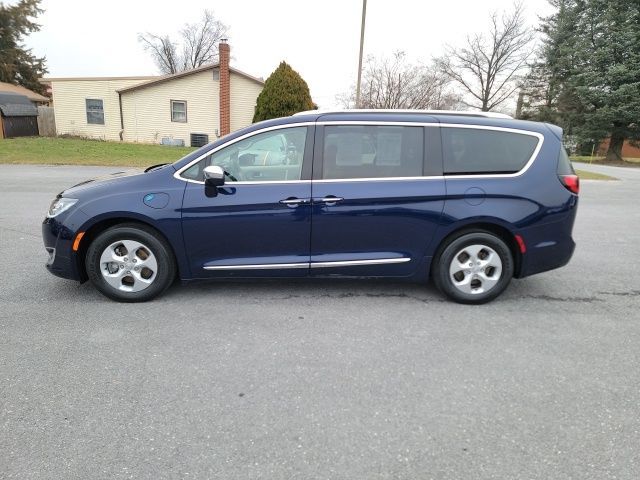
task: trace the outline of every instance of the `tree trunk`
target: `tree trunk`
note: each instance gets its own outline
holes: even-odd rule
[[[516,113],[515,118],[517,119],[521,119],[522,117],[522,112],[524,101],[524,95],[525,95],[523,90],[520,90],[518,97],[516,108]]]
[[[623,134],[618,131],[614,130],[611,135],[610,140],[609,147],[606,156],[606,161],[615,162],[619,162],[623,161],[622,154],[622,150],[625,138]]]

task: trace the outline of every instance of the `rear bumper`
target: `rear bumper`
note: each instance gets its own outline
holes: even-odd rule
[[[521,278],[566,266],[572,258],[576,245],[572,237],[572,232],[575,216],[575,212],[563,221],[528,228],[519,232],[525,240],[526,248],[526,253],[522,255],[521,267],[517,277]]]

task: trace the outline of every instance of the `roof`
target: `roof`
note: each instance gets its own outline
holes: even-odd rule
[[[197,68],[173,74],[166,75],[161,77],[157,77],[150,81],[129,87],[118,90],[119,93],[123,93],[153,86],[170,81],[209,70],[213,70],[219,67],[219,63],[207,65]],[[242,76],[259,84],[264,86],[264,81],[232,67],[229,67],[230,72]]]
[[[6,117],[31,116],[38,116],[38,109],[29,99],[26,95],[21,95],[14,93],[0,93],[0,112]]]
[[[113,77],[45,77],[40,79],[41,83],[45,84],[57,81],[98,81],[121,80],[139,80],[143,81],[148,80],[159,78],[158,76],[123,76],[119,77],[115,76]]]
[[[346,114],[359,113],[382,113],[405,114],[453,115],[482,117],[491,118],[495,118],[512,119],[513,117],[505,114],[493,112],[473,111],[439,110],[402,109],[338,109],[336,110],[314,110],[299,112],[293,115],[298,116],[312,114],[338,114],[342,113]]]
[[[22,95],[26,96],[30,101],[37,102],[48,102],[51,100],[49,98],[32,91],[22,86],[8,83],[4,82],[0,82],[0,93],[10,93]]]

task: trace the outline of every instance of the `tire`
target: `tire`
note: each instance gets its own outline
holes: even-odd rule
[[[99,234],[89,246],[85,259],[86,271],[90,280],[98,290],[108,298],[122,302],[142,302],[150,300],[164,292],[174,281],[177,270],[175,260],[169,245],[159,234],[149,227],[137,224],[121,224],[110,228]]]
[[[513,276],[514,268],[513,256],[509,248],[502,239],[491,233],[484,231],[467,231],[447,242],[440,250],[435,258],[433,270],[433,280],[438,289],[455,302],[466,304],[482,304],[493,300],[505,290]]]

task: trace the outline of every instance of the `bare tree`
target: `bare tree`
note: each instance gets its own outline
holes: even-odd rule
[[[449,89],[450,80],[440,75],[432,68],[426,66],[407,63],[405,52],[396,52],[392,57],[379,59],[371,56],[367,58],[363,69],[360,102],[361,108],[384,109],[454,109],[459,102],[459,96]],[[346,94],[342,94],[337,97],[338,102],[347,107],[355,107],[355,91]]]
[[[180,60],[178,57],[176,44],[172,41],[168,35],[160,36],[149,33],[144,34],[139,34],[138,39],[143,44],[145,49],[149,52],[161,73],[166,74],[177,73],[180,69]]]
[[[531,46],[535,34],[526,24],[524,17],[524,6],[520,0],[514,4],[512,11],[499,14],[495,11],[490,18],[490,28],[488,34],[476,34],[467,36],[464,46],[457,48],[447,46],[443,57],[436,60],[440,72],[452,81],[459,85],[469,99],[464,104],[485,111],[491,111],[508,100],[519,86],[520,75],[527,67],[527,61],[534,50]]]
[[[145,48],[151,55],[159,70],[165,74],[171,74],[190,69],[197,68],[206,64],[214,63],[218,60],[217,43],[222,39],[227,37],[229,27],[216,19],[212,11],[205,9],[201,22],[192,24],[185,24],[180,33],[181,43],[174,42],[169,35],[159,35],[151,33],[139,34],[138,38]]]

